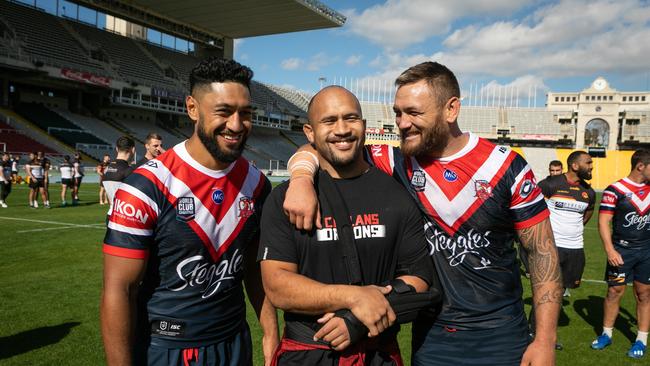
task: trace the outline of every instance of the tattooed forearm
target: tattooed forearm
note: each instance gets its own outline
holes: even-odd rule
[[[534,295],[535,303],[537,305],[548,303],[561,303],[562,299],[561,294],[562,289],[561,276],[557,251],[554,241],[553,235],[549,220],[545,220],[532,227],[520,230],[519,235],[522,246],[529,253],[529,268]]]

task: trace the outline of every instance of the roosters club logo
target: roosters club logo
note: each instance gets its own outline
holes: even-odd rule
[[[239,217],[246,218],[247,218],[253,215],[255,211],[254,206],[254,202],[251,198],[247,197],[241,197],[238,203],[239,215]]]
[[[484,180],[479,180],[475,181],[475,196],[484,201],[488,199],[493,196],[492,189],[492,188],[488,181]]]

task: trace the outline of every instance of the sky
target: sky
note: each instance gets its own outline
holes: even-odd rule
[[[342,27],[235,40],[235,59],[252,68],[258,81],[313,92],[320,88],[319,79],[325,78],[324,84],[341,84],[351,89],[364,100],[389,101],[394,92],[390,87],[395,78],[408,67],[427,60],[440,62],[452,70],[460,81],[464,105],[481,105],[491,96],[513,106],[544,106],[546,92],[578,92],[589,87],[594,78],[601,76],[608,80],[611,87],[620,91],[650,91],[650,0],[564,0],[554,1],[520,0],[363,0],[357,1],[321,0],[325,4],[346,16],[348,20]]]

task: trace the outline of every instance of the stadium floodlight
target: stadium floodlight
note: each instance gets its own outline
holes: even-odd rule
[[[320,89],[324,89],[323,88],[324,83],[328,80],[324,77],[322,76],[318,78],[318,80],[320,84]]]

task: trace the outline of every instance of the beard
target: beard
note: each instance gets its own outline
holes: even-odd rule
[[[592,173],[587,169],[580,169],[577,171],[577,175],[580,179],[585,180],[591,180],[592,178]]]
[[[406,139],[407,135],[410,130],[404,131],[400,131],[400,140],[401,138],[400,148],[403,153],[408,156],[416,156],[414,157],[424,156],[436,151],[442,151],[447,146],[449,139],[449,129],[447,124],[443,121],[436,121],[431,127],[419,130],[421,135],[419,143],[415,144],[407,142]],[[419,129],[415,128],[416,132]]]
[[[234,149],[221,148],[217,142],[217,137],[221,132],[225,130],[225,125],[222,129],[215,130],[213,135],[210,135],[205,131],[204,124],[200,118],[198,122],[197,134],[198,138],[206,149],[215,160],[225,163],[231,163],[238,159],[242,154],[244,149],[247,136],[243,135],[239,145]]]

